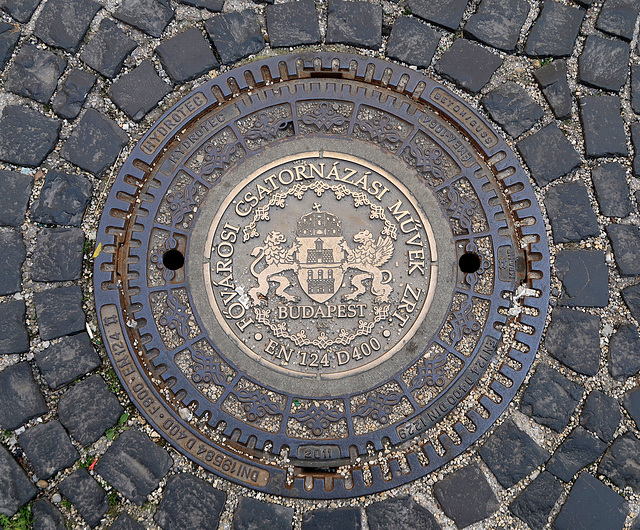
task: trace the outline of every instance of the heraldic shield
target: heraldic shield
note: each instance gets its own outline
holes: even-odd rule
[[[302,216],[297,223],[296,239],[298,246],[298,258],[299,268],[297,274],[300,285],[307,295],[316,302],[322,303],[331,299],[341,286],[344,273],[343,264],[346,256],[343,248],[342,221],[333,213],[316,211]]]

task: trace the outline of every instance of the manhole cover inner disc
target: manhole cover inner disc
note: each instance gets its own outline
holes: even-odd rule
[[[208,82],[173,107],[141,140],[120,172],[105,207],[98,240],[104,250],[95,263],[96,302],[110,357],[129,395],[157,430],[181,451],[211,471],[250,487],[282,495],[322,498],[355,496],[387,489],[427,474],[463,451],[489,428],[513,397],[532,363],[544,325],[549,288],[548,253],[544,227],[534,194],[513,152],[485,120],[460,98],[421,74],[386,62],[348,55],[317,54],[274,58],[244,66]]]

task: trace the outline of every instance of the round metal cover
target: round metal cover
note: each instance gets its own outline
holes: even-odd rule
[[[544,225],[534,194],[514,153],[490,125],[459,97],[419,73],[379,60],[343,54],[322,53],[271,58],[242,66],[207,83],[175,105],[139,142],[118,176],[103,213],[98,238],[103,250],[96,260],[95,291],[102,332],[112,361],[127,393],[158,431],[180,451],[212,472],[248,487],[285,496],[328,498],[358,496],[391,488],[433,472],[483,435],[515,395],[533,361],[545,322],[549,291],[549,259]]]

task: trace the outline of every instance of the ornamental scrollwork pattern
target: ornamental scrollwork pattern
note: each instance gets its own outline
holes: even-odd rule
[[[386,395],[378,393],[368,396],[366,403],[359,405],[356,409],[354,415],[366,418],[370,418],[384,424],[389,423],[389,417],[392,411],[392,407],[398,404],[402,398],[402,394],[393,392]]]
[[[329,409],[323,404],[319,406],[314,404],[307,409],[300,409],[295,412],[292,417],[302,423],[308,428],[310,429],[314,436],[320,436],[328,428],[330,423],[338,422],[344,415],[337,409]]]
[[[266,416],[267,413],[274,415],[281,414],[282,412],[275,402],[273,402],[266,393],[262,393],[256,390],[256,391],[251,392],[245,389],[239,391],[236,395],[239,401],[243,404],[243,408],[247,416],[248,421],[253,422]]]

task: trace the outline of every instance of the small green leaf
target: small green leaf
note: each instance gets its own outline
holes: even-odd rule
[[[129,415],[126,411],[125,413],[123,413],[119,419],[118,424],[120,426],[127,422],[128,418],[129,420]]]

